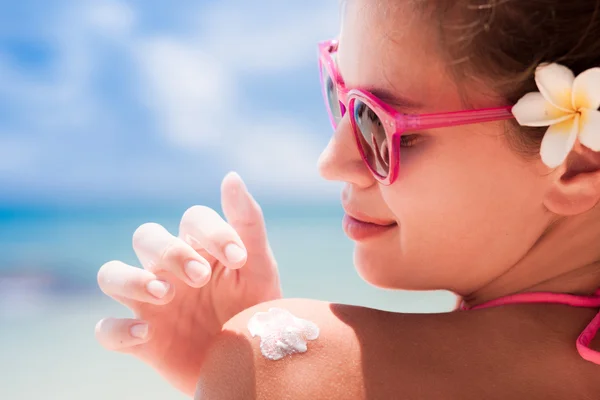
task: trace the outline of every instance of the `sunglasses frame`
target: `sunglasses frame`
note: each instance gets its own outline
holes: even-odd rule
[[[334,116],[329,102],[323,69],[331,78],[338,98],[341,118],[345,117],[347,110],[354,110],[354,106],[357,100],[361,101],[373,111],[383,124],[389,149],[389,171],[387,176],[380,175],[371,165],[365,153],[361,140],[363,136],[355,120],[354,112],[350,112],[350,119],[356,143],[362,159],[376,180],[384,185],[390,185],[395,182],[399,174],[400,154],[400,138],[405,133],[432,129],[513,119],[512,106],[427,114],[410,114],[400,113],[391,106],[367,91],[359,89],[347,89],[340,73],[332,57],[332,53],[336,52],[339,44],[337,40],[329,40],[319,43],[319,70],[321,86],[326,106],[334,131],[339,123]]]

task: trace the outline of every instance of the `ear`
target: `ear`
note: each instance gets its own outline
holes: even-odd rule
[[[591,150],[583,146],[578,142],[573,149],[565,161],[552,175],[552,184],[544,200],[545,206],[553,213],[564,216],[570,216],[580,214],[590,210],[600,201],[600,153]]]

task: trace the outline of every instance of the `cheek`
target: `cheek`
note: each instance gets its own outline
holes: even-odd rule
[[[447,287],[459,280],[470,279],[465,285],[489,279],[490,275],[499,273],[522,257],[545,227],[547,216],[542,205],[543,186],[539,175],[533,168],[499,145],[492,146],[482,140],[477,148],[436,154],[421,154],[422,159],[413,158],[407,165],[399,181],[390,187],[381,187],[382,196],[400,224],[397,247],[401,255],[405,278],[410,275],[413,286],[434,284]]]

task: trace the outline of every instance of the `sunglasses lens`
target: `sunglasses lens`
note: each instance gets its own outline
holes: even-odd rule
[[[357,136],[361,146],[364,156],[370,167],[382,177],[387,177],[390,169],[390,154],[388,144],[387,136],[382,122],[378,115],[365,103],[359,99],[355,99],[352,112],[355,127],[358,131]]]
[[[335,84],[332,78],[324,64],[321,67],[322,80],[324,87],[323,86],[324,94],[325,98],[333,119],[334,124],[336,127],[342,117],[342,112]]]

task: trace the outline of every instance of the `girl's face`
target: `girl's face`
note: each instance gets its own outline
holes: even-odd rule
[[[526,254],[548,226],[552,217],[541,202],[549,185],[542,162],[525,160],[510,147],[505,134],[505,123],[495,122],[419,132],[403,140],[399,177],[391,187],[378,184],[362,161],[355,143],[349,119],[346,114],[321,157],[320,170],[323,178],[346,182],[341,201],[347,213],[359,219],[394,226],[366,235],[355,235],[355,264],[362,278],[376,286],[412,290],[449,289],[463,295],[469,294],[505,272]],[[459,91],[457,82],[452,78],[436,30],[405,2],[391,1],[350,0],[345,8],[337,58],[338,67],[347,87],[370,90],[401,112],[416,113],[434,113],[466,109],[503,106],[502,101],[482,94],[473,83],[465,82]],[[417,106],[395,106],[393,100],[381,92],[406,99]],[[464,94],[469,100],[470,106],[463,105]]]

